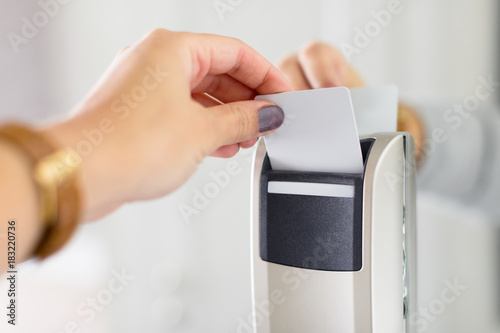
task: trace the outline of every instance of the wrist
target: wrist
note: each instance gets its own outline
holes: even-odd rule
[[[41,238],[33,252],[34,256],[43,259],[62,248],[72,236],[80,217],[80,191],[77,177],[80,167],[80,163],[70,166],[64,166],[67,155],[63,150],[48,137],[28,126],[17,124],[6,124],[0,128],[0,139],[9,144],[23,154],[25,158],[25,165],[30,167],[23,178],[31,180],[38,198],[38,208],[31,210],[39,212],[35,218],[23,222],[31,224],[38,223],[43,229]],[[19,181],[22,177],[17,177]]]
[[[82,212],[82,222],[98,218],[110,211],[112,206],[116,208],[119,204],[113,194],[114,186],[108,186],[107,178],[109,174],[108,168],[112,168],[111,163],[113,154],[106,154],[105,150],[107,145],[104,139],[97,140],[97,136],[93,137],[91,136],[95,127],[89,117],[83,116],[78,116],[71,119],[48,127],[42,130],[42,134],[46,135],[59,145],[69,155],[64,162],[70,166],[76,163],[80,163],[80,180]]]

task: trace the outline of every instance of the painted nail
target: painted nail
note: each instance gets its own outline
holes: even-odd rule
[[[283,110],[279,106],[275,105],[272,105],[261,108],[258,112],[259,126],[259,132],[261,133],[273,130],[281,126],[284,120],[285,116]]]

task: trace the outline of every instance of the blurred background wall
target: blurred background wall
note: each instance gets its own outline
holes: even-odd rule
[[[168,197],[150,202],[130,204],[101,221],[83,226],[65,250],[41,264],[29,261],[21,269],[19,325],[14,332],[63,332],[73,325],[86,332],[238,332],[238,327],[251,315],[249,216],[250,150],[243,150],[232,161],[207,159],[188,183]],[[356,43],[358,31],[374,20],[374,14],[387,7],[389,2],[380,0],[308,0],[296,1],[274,0],[165,0],[161,1],[145,0],[72,0],[60,6],[45,26],[15,52],[7,37],[10,32],[20,33],[24,17],[30,19],[43,7],[37,2],[0,0],[0,117],[2,121],[17,119],[41,124],[66,116],[90,88],[120,49],[131,44],[153,28],[215,33],[240,38],[274,62],[311,40],[321,40],[337,46]],[[495,0],[466,1],[462,0],[400,0],[400,11],[349,59],[371,85],[392,83],[399,86],[402,98],[408,101],[451,104],[473,93],[479,76],[498,73],[498,8]],[[500,252],[498,230],[488,216],[427,193],[421,193],[419,201],[419,258],[421,282],[419,293],[422,309],[430,307],[450,281],[457,280],[467,288],[456,300],[426,322],[425,332],[498,332],[500,313],[497,269]],[[185,218],[180,211],[184,204],[191,206],[197,191],[213,181],[214,174],[233,167],[239,170],[199,214]],[[121,291],[108,297],[109,282],[124,271],[129,277]],[[220,2],[232,9],[221,14],[213,6]],[[0,331],[14,331],[1,321]],[[93,298],[99,300],[96,307],[92,307]],[[8,167],[0,164],[1,173]]]

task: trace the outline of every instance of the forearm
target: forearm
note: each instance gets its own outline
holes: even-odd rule
[[[500,216],[500,210],[498,204],[500,197],[500,179],[497,174],[500,161],[500,149],[498,143],[500,139],[500,118],[495,108],[483,106],[469,113],[450,112],[451,108],[446,105],[442,107],[420,106],[417,109],[425,125],[424,154],[418,175],[420,189],[431,191],[460,201],[467,204],[476,206],[497,217]]]
[[[15,249],[16,263],[24,261],[30,257],[41,238],[41,234],[43,229],[39,217],[39,206],[36,186],[32,178],[32,172],[28,158],[20,151],[9,144],[0,141],[0,214],[0,274],[4,273],[7,269],[8,237],[8,231],[9,221],[15,220]]]

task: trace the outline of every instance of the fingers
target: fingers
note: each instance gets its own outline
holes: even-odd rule
[[[193,100],[194,100],[200,104],[205,107],[210,107],[219,105],[223,104],[221,102],[209,95],[204,93],[193,93],[192,96]]]
[[[207,75],[192,91],[195,93],[206,93],[225,103],[243,100],[251,100],[257,95],[255,90],[248,87],[227,74],[221,75]]]
[[[229,145],[223,146],[219,148],[213,153],[208,156],[210,156],[220,158],[229,158],[234,156],[239,152],[239,148],[240,148],[238,144],[231,144],[233,145]]]
[[[300,63],[299,63],[297,55],[294,54],[287,57],[282,60],[278,65],[278,69],[282,72],[292,85],[295,90],[307,90],[312,88],[307,79]]]
[[[213,153],[208,156],[210,156],[220,158],[230,158],[234,156],[239,152],[240,148],[246,149],[251,147],[254,146],[258,139],[259,138],[253,138],[255,139],[250,139],[245,141],[238,144],[226,145],[219,148]]]
[[[301,49],[298,55],[298,60],[307,79],[312,88],[320,88],[335,87],[343,85],[341,76],[342,72],[341,68],[343,60],[337,50],[323,43],[312,43]]]
[[[348,65],[346,65],[341,68],[341,76],[343,81],[343,85],[350,88],[361,87],[365,85],[364,81],[358,73],[358,72],[354,70],[354,68]]]
[[[218,148],[216,151],[209,155],[213,157],[228,158],[232,157],[238,153],[240,147],[245,149],[252,147],[256,143],[258,138],[253,138],[237,144],[226,145]],[[202,105],[208,108],[221,105],[219,101],[206,94],[195,93],[191,95],[193,99]],[[211,112],[208,109],[207,112]]]
[[[195,64],[188,71],[191,88],[197,87],[207,75],[217,75],[226,74],[238,81],[244,86],[256,91],[257,94],[269,94],[281,92],[292,91],[293,89],[285,77],[272,64],[250,47],[239,40],[227,37],[213,35],[189,34],[189,53],[192,61],[187,63]],[[242,89],[241,85],[235,89]]]
[[[237,154],[240,148],[239,144],[235,144],[227,145],[220,147],[208,156],[220,158],[228,158],[232,157]],[[192,95],[193,99],[202,105],[206,107],[211,107],[221,105],[221,102],[217,100],[206,94],[194,93]]]
[[[257,143],[258,138],[252,138],[254,139],[250,139],[243,142],[239,143],[239,146],[244,149],[250,148],[255,145],[256,141]]]
[[[220,158],[228,158],[232,157],[237,154],[240,148],[238,144],[230,144],[232,145],[227,145],[220,147],[213,152],[209,156]],[[192,98],[197,102],[203,106],[207,108],[223,104],[221,102],[206,94],[198,93],[193,93]]]
[[[265,101],[244,101],[240,102],[235,102],[213,107],[210,110],[212,118],[214,131],[213,138],[209,138],[208,143],[214,149],[221,146],[243,142],[246,148],[252,142],[251,140],[263,135],[270,133],[278,128],[284,122],[284,114],[281,108],[275,105],[271,105]]]

